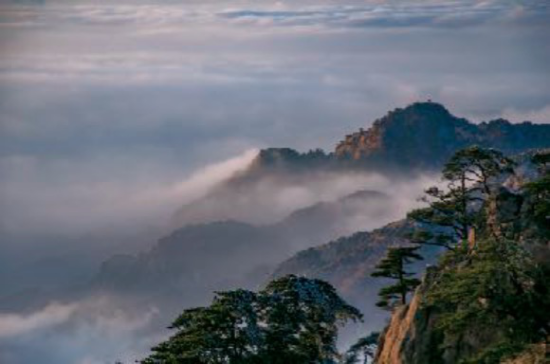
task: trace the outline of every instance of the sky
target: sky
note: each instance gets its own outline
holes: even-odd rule
[[[0,175],[2,206],[1,230],[16,233],[90,231],[100,226],[152,219],[149,213],[128,216],[150,203],[151,197],[144,194],[173,188],[197,169],[266,146],[287,146],[303,150],[319,147],[330,150],[344,134],[369,124],[389,110],[419,100],[431,99],[444,103],[453,113],[478,121],[504,116],[517,123],[526,119],[538,122],[550,121],[550,49],[547,1],[468,0],[464,1],[184,1],[1,1],[0,8]]]
[[[0,284],[19,279],[15,268],[29,266],[11,258],[24,256],[29,264],[57,249],[91,244],[102,245],[97,260],[124,244],[125,251],[143,247],[179,206],[204,194],[209,187],[247,165],[261,147],[292,147],[303,151],[319,147],[330,151],[344,135],[361,127],[365,128],[388,111],[415,101],[431,99],[444,104],[451,112],[476,122],[503,117],[513,122],[530,121],[550,124],[550,4],[545,0],[425,0],[301,1],[233,0],[143,1],[139,0],[97,1],[0,0]],[[11,313],[0,313],[0,319],[11,324],[0,331],[0,337],[18,334],[17,327],[29,327],[77,313],[75,306],[45,306],[45,313],[24,318]],[[58,271],[50,279],[57,280],[64,274]]]

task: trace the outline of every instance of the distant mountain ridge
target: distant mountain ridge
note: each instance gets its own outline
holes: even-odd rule
[[[416,228],[414,223],[406,219],[388,224],[381,228],[370,231],[361,231],[348,236],[341,237],[328,243],[301,251],[289,259],[281,263],[275,270],[273,274],[275,278],[291,274],[320,279],[330,282],[350,303],[369,314],[368,326],[372,329],[376,329],[383,325],[387,317],[386,313],[375,308],[375,303],[378,299],[377,292],[386,282],[380,279],[373,278],[369,275],[374,271],[375,265],[384,257],[388,248],[394,246],[405,246],[411,244],[406,236]],[[426,265],[434,262],[439,250],[433,247],[425,246],[421,252],[427,259],[414,265],[415,271],[423,271]]]
[[[373,122],[371,127],[346,135],[329,154],[318,148],[302,153],[290,148],[270,148],[261,150],[249,166],[214,188],[205,196],[181,207],[174,215],[173,222],[174,229],[186,224],[231,219],[252,223],[270,223],[293,211],[316,202],[311,199],[306,203],[294,205],[286,210],[280,206],[280,201],[286,201],[290,193],[310,188],[311,185],[348,175],[352,178],[360,174],[380,175],[388,178],[417,176],[437,174],[442,166],[457,150],[473,145],[498,149],[507,154],[515,154],[533,149],[550,147],[550,124],[535,124],[528,122],[514,124],[502,119],[477,124],[452,115],[443,105],[431,101],[414,103],[404,108],[398,108]],[[273,212],[266,217],[256,213],[250,214],[246,212],[259,209]],[[351,193],[366,187],[345,190],[340,196]],[[331,183],[325,183],[324,193],[333,188]],[[291,200],[299,203],[299,198]]]
[[[327,167],[332,168],[348,168],[352,167],[374,169],[379,172],[405,172],[428,170],[438,170],[442,165],[455,151],[474,144],[479,146],[498,149],[508,154],[514,154],[530,149],[550,147],[550,125],[525,122],[515,124],[503,119],[498,119],[478,124],[473,123],[464,118],[455,117],[441,104],[429,101],[414,103],[404,108],[398,108],[377,119],[368,130],[361,129],[356,132],[346,135],[344,139],[338,143],[333,152],[326,153],[319,149],[303,153],[287,148],[270,148],[261,151],[251,167],[251,171],[262,167],[266,169],[279,169],[284,168],[294,170],[305,168]]]
[[[121,292],[140,292],[164,295],[170,292],[180,292],[184,298],[188,292],[194,292],[194,295],[203,299],[213,291],[241,286],[252,288],[265,282],[274,266],[298,251],[369,226],[369,219],[364,219],[359,226],[350,224],[357,215],[366,214],[363,210],[370,209],[380,216],[387,215],[386,221],[390,219],[388,202],[390,197],[376,191],[359,191],[335,201],[320,202],[306,208],[295,211],[284,219],[272,225],[253,225],[232,220],[187,225],[160,239],[149,251],[145,251],[136,256],[128,255],[116,255],[104,262],[99,273],[94,279],[93,286],[98,289]]]

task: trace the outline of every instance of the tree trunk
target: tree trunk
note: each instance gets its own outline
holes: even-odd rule
[[[400,259],[399,276],[399,282],[401,286],[401,301],[402,305],[405,305],[406,303],[406,299],[407,289],[404,282],[403,275],[403,258]]]

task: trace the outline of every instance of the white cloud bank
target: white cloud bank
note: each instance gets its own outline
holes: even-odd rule
[[[148,328],[159,313],[154,306],[139,309],[131,305],[131,301],[125,303],[112,297],[95,297],[69,303],[51,303],[35,311],[27,313],[0,313],[0,359],[1,363],[17,364],[43,362],[68,363],[112,363],[119,359],[129,363],[144,357],[150,347],[164,338],[165,332],[161,336]],[[33,350],[24,350],[29,347]]]
[[[235,173],[246,168],[258,153],[257,149],[248,149],[241,154],[223,161],[213,163],[186,176],[174,170],[172,180],[167,180],[166,176],[148,172],[150,161],[138,162],[138,165],[126,165],[134,170],[142,168],[141,172],[133,176],[122,170],[110,172],[111,167],[107,168],[103,160],[97,165],[90,163],[83,166],[78,162],[53,163],[33,158],[12,158],[0,160],[0,168],[11,171],[10,177],[5,177],[1,193],[4,201],[3,207],[11,213],[1,218],[3,230],[12,232],[54,231],[70,232],[83,234],[87,232],[100,230],[113,225],[119,225],[128,228],[142,224],[163,226],[169,219],[173,211],[183,204],[190,202],[203,196],[212,188]],[[114,164],[124,163],[123,159]]]
[[[52,327],[66,322],[76,310],[77,306],[76,304],[66,304],[52,303],[40,310],[29,314],[18,314],[0,313],[0,339],[3,339],[15,336],[27,334],[39,330]]]
[[[523,110],[512,109],[508,108],[503,111],[502,117],[508,120],[526,121],[530,121],[536,123],[550,123],[550,105],[548,105],[538,109],[528,110],[521,111]]]
[[[204,196],[214,187],[237,173],[246,169],[258,154],[259,149],[251,149],[246,151],[242,154],[224,161],[207,166],[193,173],[189,178],[182,182],[176,184],[173,189],[175,196],[180,196],[179,201],[186,203]]]
[[[48,2],[47,6],[22,7],[10,2],[3,9],[4,15],[0,20],[0,27],[39,27],[48,26],[53,23],[69,25],[137,27],[178,30],[184,29],[184,25],[210,25],[222,22],[243,26],[252,25],[267,28],[274,26],[288,26],[336,28],[357,27],[392,28],[425,26],[430,27],[463,27],[481,24],[491,21],[505,21],[509,22],[538,19],[548,8],[544,2],[535,0],[514,1],[486,0],[401,2],[393,1],[348,1],[340,4],[324,1],[303,1],[299,3],[287,1],[269,2],[234,1],[193,2],[183,7],[170,2],[157,2],[153,5],[137,1],[126,1],[116,4],[80,2],[76,4],[68,2],[56,1]]]

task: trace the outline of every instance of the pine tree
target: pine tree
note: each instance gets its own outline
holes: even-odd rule
[[[523,184],[517,195],[504,188],[492,188],[490,181],[483,187],[483,179],[472,187],[479,189],[479,194],[485,193],[489,196],[474,210],[478,240],[476,254],[461,254],[466,248],[443,254],[438,265],[430,274],[430,282],[424,290],[423,303],[426,309],[437,313],[437,318],[434,322],[434,338],[438,338],[437,346],[442,349],[462,345],[462,340],[482,343],[476,350],[463,352],[460,357],[462,363],[499,363],[514,356],[534,344],[544,343],[550,334],[550,289],[548,285],[550,273],[547,244],[549,235],[550,197],[550,187],[548,169],[550,156],[547,152],[537,154],[531,159],[538,170],[538,177]],[[517,197],[504,220],[497,218],[498,210],[506,210],[511,194]],[[495,232],[513,230],[514,234],[495,234]],[[499,170],[494,166],[486,169],[496,174]]]
[[[171,327],[177,331],[171,338],[155,347],[151,356],[141,362],[145,364],[246,364],[335,363],[338,356],[336,345],[338,326],[345,324],[349,320],[356,321],[362,318],[361,313],[343,300],[332,286],[324,281],[290,275],[273,281],[263,290],[257,293],[244,290],[218,292],[211,306],[187,309],[175,320]]]
[[[265,331],[265,344],[261,351],[262,363],[278,364],[297,363],[329,363],[334,362],[338,355],[336,344],[338,326],[349,320],[356,321],[362,317],[359,311],[340,298],[334,288],[328,283],[320,280],[290,275],[271,282],[262,292],[263,300],[263,308],[262,315],[266,324]]]
[[[212,363],[252,363],[256,348],[260,342],[259,322],[257,317],[258,299],[256,293],[244,290],[238,290],[227,292],[218,292],[211,306],[186,309],[174,322],[170,327],[178,332],[168,340],[153,348],[154,354],[142,362],[146,364],[161,363],[187,363],[191,364]]]
[[[345,355],[344,360],[344,364],[356,364],[362,358],[362,363],[365,364],[369,363],[369,360],[373,360],[375,356],[378,345],[378,340],[380,335],[378,332],[374,332],[366,336],[361,338],[354,344],[349,348]]]
[[[435,328],[439,336],[443,338],[442,348],[456,343],[456,338],[467,337],[477,330],[483,334],[495,335],[496,340],[486,343],[482,349],[470,358],[462,358],[465,363],[502,363],[501,358],[509,356],[521,351],[530,344],[543,342],[550,333],[550,291],[547,283],[550,278],[550,268],[539,263],[529,250],[515,242],[504,239],[497,241],[489,239],[482,241],[476,254],[463,261],[440,266],[436,277],[437,283],[432,284],[425,297],[425,304],[437,311],[439,316]]]
[[[419,246],[407,247],[389,248],[386,257],[382,259],[376,267],[376,270],[370,275],[374,277],[381,277],[393,279],[397,281],[395,284],[382,288],[379,292],[380,300],[377,304],[377,306],[390,309],[400,304],[405,306],[407,294],[412,291],[421,283],[417,278],[411,278],[414,274],[405,270],[405,266],[411,263],[415,260],[423,260],[422,256],[417,253]]]
[[[538,226],[539,233],[544,235],[546,238],[550,238],[550,152],[546,151],[547,152],[539,152],[532,157],[532,162],[537,167],[540,178],[530,182],[525,185],[525,192],[528,198],[531,202],[531,207],[527,212],[528,217]]]
[[[427,189],[422,200],[427,203],[428,207],[414,210],[407,214],[409,218],[427,228],[418,230],[410,236],[412,243],[440,246],[454,251],[457,242],[466,241],[479,216],[478,211],[479,207],[491,194],[491,189],[497,178],[505,174],[512,174],[514,163],[498,151],[474,146],[459,151],[446,163],[442,172],[442,178],[446,188],[432,187]]]

